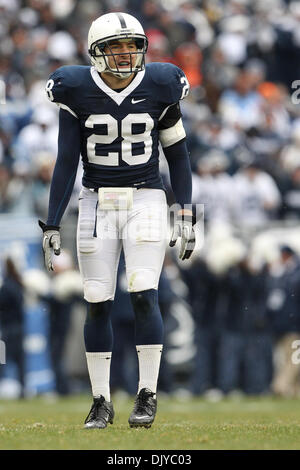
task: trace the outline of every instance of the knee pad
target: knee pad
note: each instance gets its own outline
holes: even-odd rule
[[[109,293],[107,287],[103,282],[96,280],[85,280],[84,283],[83,287],[84,293],[84,299],[91,303],[95,303],[104,302],[107,300],[111,300],[114,298],[113,297],[110,292]]]
[[[157,274],[154,270],[148,269],[139,269],[134,271],[129,274],[128,283],[128,292],[138,292],[145,291],[151,289],[157,289],[158,285]]]

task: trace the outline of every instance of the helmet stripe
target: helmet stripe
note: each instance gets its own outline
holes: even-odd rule
[[[127,27],[124,16],[120,13],[116,13],[116,15],[117,15],[120,22],[122,28],[127,28]]]

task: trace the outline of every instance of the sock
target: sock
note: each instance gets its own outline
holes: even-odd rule
[[[111,352],[86,352],[87,363],[89,374],[92,390],[93,397],[98,397],[101,395],[103,395],[106,401],[110,402],[110,389],[109,384],[110,374]]]
[[[155,344],[153,345],[140,345],[136,346],[138,356],[139,368],[139,376],[138,393],[144,388],[149,388],[152,392],[156,393],[157,388],[157,384],[159,372],[160,362],[163,345],[161,344]]]

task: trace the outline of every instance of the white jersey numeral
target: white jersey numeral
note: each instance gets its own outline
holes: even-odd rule
[[[49,79],[46,84],[45,90],[47,94],[50,101],[53,101],[54,99],[53,92],[52,94],[52,89],[54,85],[54,81],[53,79]]]
[[[118,152],[108,152],[107,156],[96,155],[96,144],[111,144],[118,136],[118,125],[117,120],[108,114],[101,114],[97,115],[90,115],[86,121],[85,126],[89,128],[94,128],[95,125],[107,125],[107,134],[105,135],[92,134],[87,140],[87,153],[89,161],[92,163],[103,165],[117,166],[119,164],[118,159]]]
[[[115,118],[108,114],[92,115],[85,121],[85,126],[92,129],[96,125],[107,125],[107,133],[103,135],[97,134],[92,134],[87,140],[87,154],[89,162],[100,165],[119,166],[119,157],[129,165],[133,165],[145,163],[150,159],[152,152],[152,139],[151,132],[154,126],[154,121],[148,113],[141,113],[139,114],[128,114],[121,122],[121,126],[120,131],[122,140],[120,152],[109,152],[105,155],[96,154],[96,144],[111,144],[119,137],[118,128],[118,122]],[[132,154],[133,144],[144,144],[144,153],[137,155]],[[133,124],[140,124],[145,126],[144,132],[136,134],[133,133]]]
[[[151,131],[154,125],[154,121],[148,113],[142,113],[138,114],[128,114],[122,121],[121,125],[123,141],[122,142],[122,159],[130,165],[135,164],[139,164],[146,163],[151,156],[152,152],[152,142]],[[132,144],[142,142],[144,145],[144,152],[143,154],[132,156]],[[133,134],[132,131],[133,124],[140,124],[145,125],[145,131],[141,134]]]
[[[184,99],[188,94],[189,92],[190,86],[188,81],[186,77],[184,76],[182,76],[180,82],[184,85],[182,90],[182,94],[180,98],[180,100]]]

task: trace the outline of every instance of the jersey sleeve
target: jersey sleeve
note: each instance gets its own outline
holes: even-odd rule
[[[67,65],[63,67],[61,67],[51,74],[46,84],[45,90],[48,98],[50,101],[56,103],[59,107],[68,111],[75,117],[78,117],[74,110],[72,108],[71,98],[72,78],[70,72]]]
[[[159,101],[167,105],[172,105],[183,99],[188,95],[190,87],[188,80],[183,71],[178,67],[172,64],[168,63],[153,63],[151,68],[151,72],[152,80],[156,83],[157,95]]]
[[[64,110],[60,110],[59,115],[58,153],[51,183],[50,192],[47,225],[59,226],[62,217],[69,202],[73,189],[76,177],[80,154],[80,122]]]
[[[180,140],[173,145],[163,149],[169,167],[171,186],[175,197],[176,203],[180,204],[181,208],[188,204],[191,204],[192,188],[192,177],[191,168],[188,150],[185,140]]]

